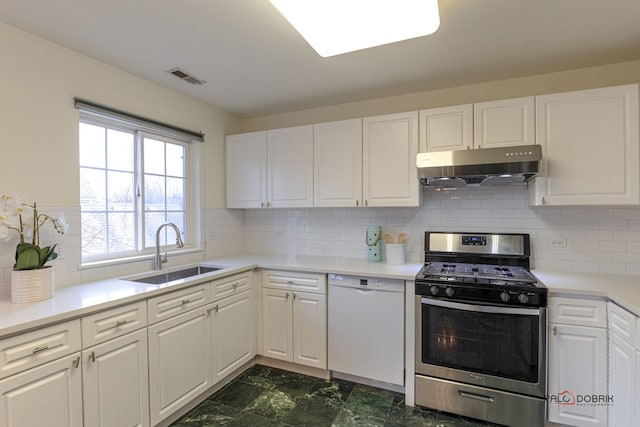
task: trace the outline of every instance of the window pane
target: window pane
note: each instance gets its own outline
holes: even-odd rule
[[[134,213],[109,213],[109,252],[115,252],[135,250],[135,217]]]
[[[166,178],[167,188],[167,210],[170,211],[185,211],[185,180],[180,178]]]
[[[108,162],[107,167],[110,169],[133,172],[134,170],[134,134],[110,129],[107,132],[107,154]]]
[[[134,173],[118,172],[109,171],[107,174],[109,197],[108,211],[134,211]]]
[[[145,175],[145,210],[150,211],[163,211],[166,209],[165,202],[165,178],[160,176]]]
[[[166,146],[166,166],[167,170],[166,174],[170,176],[181,177],[185,176],[184,172],[185,154],[185,147],[175,144],[167,143]]]
[[[157,228],[162,224],[166,222],[166,214],[163,212],[145,212],[145,247],[155,247],[155,236]],[[160,234],[160,245],[163,246],[166,244],[166,235],[167,231],[165,227]],[[169,231],[173,233],[173,230]]]
[[[144,173],[163,174],[165,173],[165,142],[148,138],[144,138]]]
[[[93,255],[106,253],[106,214],[102,213],[91,213],[81,212],[81,235],[82,255]]]
[[[94,169],[80,168],[80,198],[81,210],[100,210],[104,211],[106,208],[106,190],[105,171],[100,169]]]
[[[103,168],[105,167],[105,128],[98,126],[82,123],[80,123],[79,130],[79,157],[81,166],[87,166]]]

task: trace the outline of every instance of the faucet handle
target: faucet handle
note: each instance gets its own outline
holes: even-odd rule
[[[166,251],[163,256],[162,254],[160,257],[160,262],[163,263],[167,263],[168,261],[168,254]]]

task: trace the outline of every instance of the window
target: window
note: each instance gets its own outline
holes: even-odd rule
[[[190,144],[186,141],[124,125],[119,121],[81,115],[79,128],[81,231],[82,256],[84,262],[130,257],[153,252],[151,248],[155,248],[156,232],[158,226],[166,222],[173,222],[179,227],[184,243],[193,245],[193,238],[196,234],[194,223],[195,194],[188,194],[188,189],[198,187],[189,183],[194,180],[189,167]],[[161,246],[167,245],[173,246],[175,238],[173,229],[164,228],[159,237]]]

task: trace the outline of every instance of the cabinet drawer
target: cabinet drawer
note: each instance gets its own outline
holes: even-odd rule
[[[606,302],[602,300],[596,300],[576,298],[554,297],[549,298],[549,322],[573,325],[607,328],[606,313]]]
[[[147,311],[146,300],[136,303],[101,312],[82,318],[82,337],[83,349],[129,333],[147,325]]]
[[[263,275],[263,287],[280,289],[293,290],[316,293],[326,294],[326,275],[322,274],[306,273],[302,273],[286,271],[264,270]]]
[[[81,329],[80,320],[73,320],[1,340],[0,345],[0,379],[78,351],[81,349]]]
[[[227,277],[211,282],[211,297],[212,301],[216,301],[252,288],[251,271]]]
[[[626,341],[629,345],[634,345],[636,337],[636,316],[612,302],[607,302],[608,320],[608,326],[611,331],[615,332],[618,336]]]
[[[185,312],[197,307],[202,306],[210,302],[210,285],[207,283],[162,295],[148,300],[148,323],[151,324],[171,317]]]

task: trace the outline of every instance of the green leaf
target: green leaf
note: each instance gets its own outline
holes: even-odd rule
[[[37,246],[29,243],[21,243],[17,245],[16,252],[16,262],[14,266],[14,270],[25,270],[39,268],[40,262],[40,253]]]

